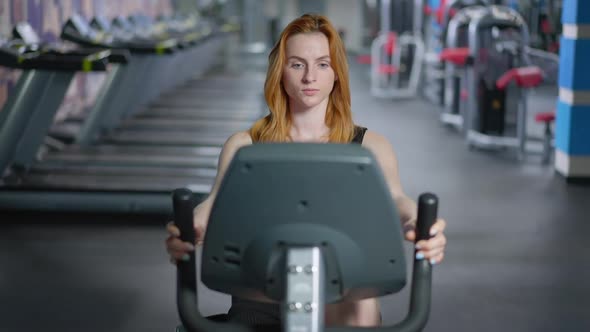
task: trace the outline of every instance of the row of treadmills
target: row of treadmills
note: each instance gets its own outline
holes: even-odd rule
[[[203,197],[208,193],[213,183],[221,146],[232,133],[246,129],[263,114],[262,77],[255,73],[235,75],[213,70],[227,45],[236,42],[237,26],[196,15],[178,15],[157,21],[147,16],[135,15],[109,20],[99,17],[89,20],[80,16],[72,16],[63,26],[60,43],[44,44],[29,24],[21,23],[15,26],[11,38],[0,41],[0,66],[22,70],[20,78],[0,113],[0,210],[157,213],[170,213],[170,192],[177,187],[187,187]],[[89,72],[103,72],[105,78],[92,106],[64,120],[56,121],[56,116],[74,76]]]

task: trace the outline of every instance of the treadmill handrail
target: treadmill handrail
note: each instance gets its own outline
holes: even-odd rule
[[[55,70],[78,71],[105,71],[109,63],[109,58],[111,54],[110,50],[105,50],[71,54],[67,53],[53,52],[45,52],[41,50],[26,52],[19,51],[11,48],[4,47],[0,47],[0,65],[7,67],[21,69]]]
[[[99,33],[94,36],[85,35],[77,29],[75,24],[71,18],[64,25],[61,33],[60,38],[70,41],[85,47],[103,48],[112,49],[124,49],[128,50],[132,53],[141,54],[170,54],[175,52],[178,47],[178,43],[175,39],[171,39],[160,41],[150,41],[133,39],[128,41],[119,40],[115,38],[108,38],[114,36],[104,33]]]
[[[46,53],[66,53],[69,55],[82,55],[86,56],[103,50],[82,49],[76,48],[60,43],[51,43],[43,42],[28,22],[23,21],[16,24],[13,30],[13,38],[12,43],[22,43],[22,46],[34,51],[42,51]],[[127,64],[130,56],[128,50],[117,50],[113,49],[109,58],[109,62],[123,64]]]
[[[148,40],[153,39],[163,41],[172,39],[176,41],[178,47],[182,49],[197,45],[199,41],[203,40],[209,36],[211,29],[207,26],[196,29],[197,25],[189,29],[185,29],[181,31],[170,26],[167,22],[161,21],[155,21],[144,15],[132,15],[125,19],[121,17],[114,20],[113,25],[119,27],[118,31],[123,30],[128,31],[137,36],[145,36]],[[118,21],[118,25],[114,23]]]

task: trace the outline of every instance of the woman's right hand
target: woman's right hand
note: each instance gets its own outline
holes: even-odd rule
[[[167,224],[166,229],[169,236],[165,241],[167,250],[170,256],[170,261],[175,264],[178,261],[188,261],[190,258],[189,253],[195,251],[195,245],[189,242],[183,242],[180,238],[180,232],[179,228],[174,225],[172,221]],[[195,237],[197,245],[201,245],[204,237],[204,231],[203,227],[195,226]]]

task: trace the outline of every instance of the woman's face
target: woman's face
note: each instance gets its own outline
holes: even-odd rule
[[[333,88],[335,80],[335,74],[331,65],[330,56],[329,43],[327,38],[323,33],[317,32],[312,33],[302,33],[294,35],[288,38],[286,45],[286,62],[283,72],[282,82],[285,90],[289,97],[291,105],[303,109],[307,109],[315,107],[323,103],[327,105],[328,98]]]

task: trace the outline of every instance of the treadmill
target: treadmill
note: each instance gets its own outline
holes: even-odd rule
[[[171,188],[178,185],[187,185],[195,187],[203,194],[209,191],[213,180],[214,169],[173,169],[157,168],[148,166],[119,168],[90,165],[86,167],[54,167],[44,162],[36,162],[37,151],[69,86],[69,82],[75,73],[83,70],[104,71],[108,69],[107,53],[91,54],[87,56],[28,54],[0,47],[0,65],[24,70],[15,91],[10,97],[1,113],[0,124],[0,166],[3,171],[0,193],[0,210],[51,210],[129,212],[137,211],[159,213],[167,210],[157,204],[166,205]]]
[[[219,149],[188,149],[168,151],[154,150],[147,151],[140,149],[126,149],[117,151],[116,147],[109,146],[103,151],[94,147],[90,147],[85,151],[79,148],[88,144],[75,144],[65,147],[61,151],[47,155],[46,160],[56,163],[55,166],[66,167],[60,161],[82,164],[90,162],[98,162],[105,165],[109,159],[113,160],[110,164],[137,166],[139,162],[154,165],[179,164],[192,167],[204,166],[209,167],[215,167]],[[94,106],[87,114],[89,120],[83,123],[82,130],[88,132],[88,122],[101,119],[106,112],[113,111],[109,107],[118,104],[118,100],[125,97],[121,92],[121,84],[115,80],[121,77],[121,73],[128,75],[128,64],[120,62],[112,66],[110,73]],[[20,23],[14,30],[14,34],[28,41],[36,41],[40,39],[27,23]],[[227,133],[225,138],[217,138],[212,144],[219,145],[231,134]],[[32,44],[28,47],[37,47],[38,44]],[[144,45],[142,52],[147,52]]]
[[[205,79],[199,79],[193,80],[167,93],[150,106],[139,114],[138,126],[153,125],[143,120],[143,118],[161,118],[165,115],[175,118],[182,118],[186,126],[186,120],[199,119],[201,124],[205,120],[212,119],[210,126],[216,126],[215,121],[223,120],[228,124],[228,117],[232,122],[241,121],[246,121],[249,125],[261,116],[260,104],[264,105],[265,103],[261,93],[252,92],[252,86],[263,86],[265,76],[261,73],[245,76],[239,76],[224,73],[220,75],[210,76]],[[129,17],[128,21],[133,24],[125,23],[120,17],[113,20],[113,25],[109,26],[104,18],[97,17],[93,19],[91,25],[101,31],[109,32],[111,27],[115,25],[127,27],[125,31],[133,31],[133,26],[140,31],[148,31],[155,26],[160,27],[160,35],[168,35],[186,40],[186,36],[195,37],[194,32],[187,34],[185,30],[197,27],[202,27],[196,34],[198,36],[212,36],[237,32],[236,26],[222,22],[217,29],[211,22],[211,18],[206,19],[195,14],[183,15],[180,20],[173,20],[166,33],[162,33],[162,20],[156,22],[146,15],[137,14]],[[137,122],[129,121],[126,125],[133,127]],[[233,42],[225,37],[224,42]],[[165,18],[166,22],[170,22],[170,18]],[[228,91],[232,98],[228,99]]]
[[[53,55],[49,58],[41,53],[27,56],[28,61],[22,61],[23,54],[2,48],[1,65],[24,70],[16,90],[2,112],[0,136],[3,151],[11,151],[3,154],[1,189],[0,194],[0,210],[50,210],[167,213],[170,190],[176,187],[187,186],[197,192],[201,199],[209,192],[216,171],[214,167],[167,167],[158,162],[151,164],[148,160],[153,160],[153,147],[137,147],[147,154],[134,159],[130,153],[126,154],[128,164],[124,166],[111,164],[97,158],[80,158],[80,164],[54,160],[49,152],[40,162],[36,162],[36,156],[71,79],[76,72],[91,68],[98,68],[89,59],[101,59],[105,71],[109,65],[101,54],[109,52],[75,57],[65,54]],[[183,152],[200,148],[188,147],[178,147],[161,156],[170,157],[175,155],[186,156]],[[220,150],[205,145],[201,151],[208,157],[216,158]],[[37,65],[31,68],[34,59]]]
[[[249,128],[253,121],[262,115],[262,97],[258,95],[247,99],[241,98],[231,100],[231,93],[225,89],[226,96],[218,94],[213,96],[211,91],[200,92],[193,90],[192,103],[190,99],[186,98],[182,101],[189,102],[184,109],[191,108],[195,117],[186,117],[182,116],[175,121],[169,115],[180,115],[167,113],[167,109],[175,108],[169,103],[153,102],[167,120],[160,116],[148,115],[151,119],[141,119],[142,113],[149,112],[149,107],[143,107],[142,112],[134,112],[134,116],[141,117],[137,121],[131,118],[129,111],[112,111],[98,124],[89,124],[88,127],[92,127],[91,134],[84,133],[78,142],[83,145],[88,145],[99,137],[110,144],[128,145],[149,144],[164,145],[195,146],[212,145],[221,146],[231,133]],[[111,28],[106,24],[104,19],[95,18],[91,27],[79,17],[73,17],[64,27],[62,38],[73,41],[83,46],[91,45],[98,46],[96,35],[114,33],[114,40],[121,39],[133,33],[132,26],[121,17],[115,18]],[[197,44],[201,53],[191,55],[190,60],[197,59],[201,67],[204,62],[200,57],[202,52],[206,57],[212,59],[211,55],[219,51],[224,37],[223,32],[214,37],[211,33],[203,37],[208,40]],[[138,79],[142,82],[157,81],[149,77]],[[107,28],[110,30],[97,32],[94,27]],[[103,47],[115,47],[110,43],[99,43]],[[237,111],[245,105],[254,105],[243,111]],[[134,85],[121,88],[126,91],[133,90]],[[209,41],[213,39],[219,39],[212,46]],[[234,114],[238,115],[238,119],[232,119]],[[180,121],[184,130],[179,130]],[[134,90],[140,93],[141,89]],[[210,122],[209,115],[213,118]],[[202,72],[202,68],[197,71]]]

